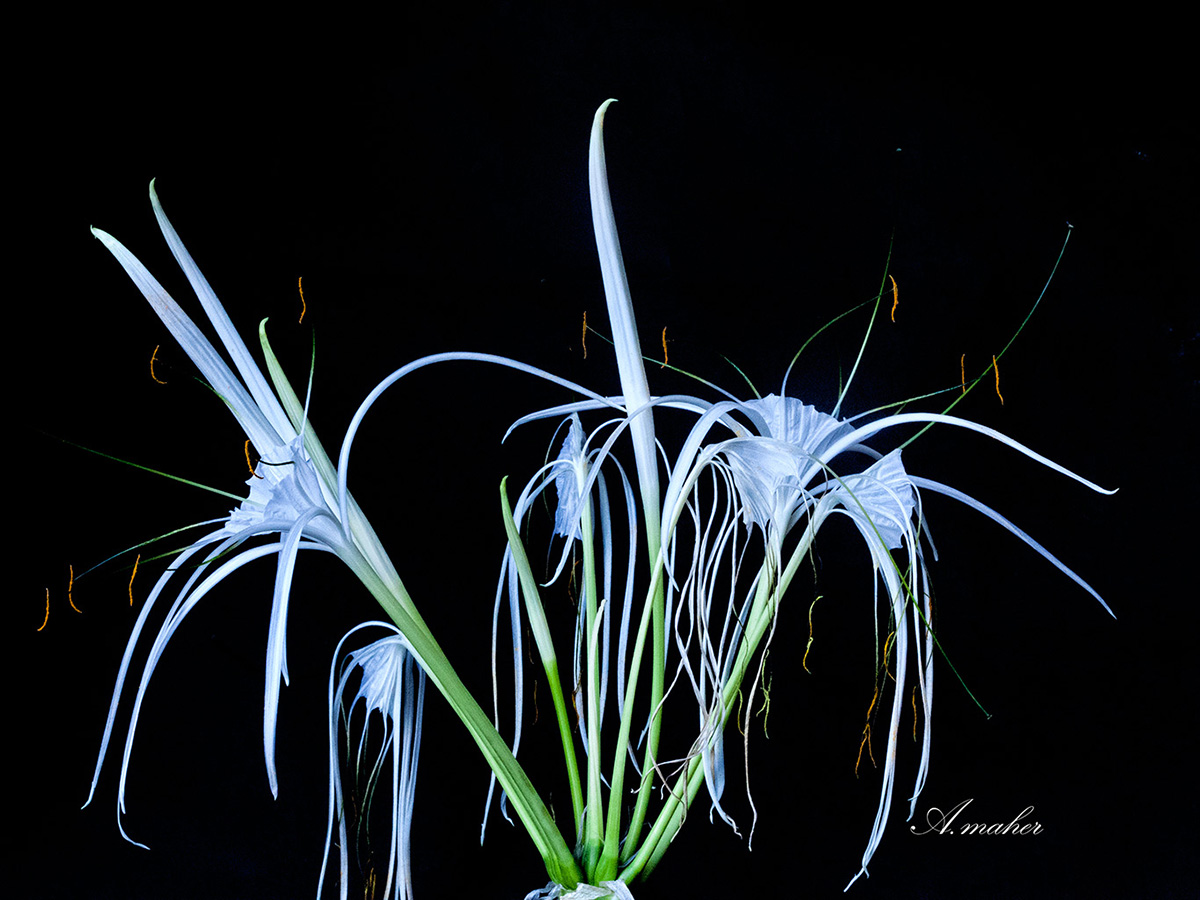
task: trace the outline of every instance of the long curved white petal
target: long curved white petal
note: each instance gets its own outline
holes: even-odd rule
[[[214,391],[225,400],[256,448],[264,451],[286,441],[281,441],[280,436],[207,338],[140,261],[116,239],[104,231],[93,227],[91,232],[108,249],[121,265],[175,339],[200,370]]]
[[[957,500],[986,516],[1020,539],[1096,599],[1111,616],[1116,617],[1113,611],[1096,590],[1028,534],[996,511],[966,494],[950,486],[925,478],[912,476],[913,482],[919,487],[925,488]]]
[[[1062,474],[1099,493],[1110,495],[1117,493],[1117,489],[1106,489],[1098,485],[1034,451],[1028,447],[996,430],[962,418],[937,413],[901,413],[885,417],[860,427],[841,438],[821,457],[827,462],[846,450],[884,429],[904,424],[927,423],[948,424],[985,435]],[[812,477],[820,466],[815,466],[806,473],[806,479]]]
[[[279,559],[274,591],[266,655],[266,666],[263,731],[264,751],[269,784],[273,797],[278,798],[278,783],[275,762],[275,741],[281,678],[287,684],[286,645],[286,633],[290,590],[300,541],[305,525],[319,514],[319,510],[312,510],[299,518],[285,536],[278,549]]]
[[[609,193],[603,137],[604,114],[615,100],[609,99],[600,106],[594,116],[589,145],[589,183],[594,230],[621,385],[628,411],[632,415],[650,403],[650,396],[631,298]],[[656,550],[660,528],[660,504],[658,466],[652,413],[648,411],[631,422],[630,431],[633,442],[643,506],[652,556]]]
[[[279,436],[281,443],[287,443],[296,435],[291,423],[246,346],[234,328],[226,312],[167,217],[160,202],[152,179],[149,189],[152,206],[161,231],[172,253],[188,280],[255,402]],[[256,444],[261,451],[266,448]]]

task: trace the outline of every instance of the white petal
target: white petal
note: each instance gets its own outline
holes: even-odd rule
[[[266,670],[263,732],[264,752],[269,784],[273,797],[278,797],[278,785],[275,761],[275,740],[281,677],[287,682],[286,659],[286,630],[290,591],[300,539],[305,525],[318,514],[318,510],[312,510],[297,520],[279,546],[279,557],[274,592],[266,655]]]
[[[608,188],[602,128],[605,112],[613,100],[609,99],[600,106],[594,117],[589,146],[589,181],[594,229],[621,384],[628,412],[632,414],[648,405],[650,397],[637,328]],[[647,517],[647,527],[652,544],[656,545],[658,540],[660,508],[658,466],[652,414],[649,410],[632,420],[630,429],[634,447],[644,512]]]
[[[234,328],[226,312],[197,266],[168,219],[157,195],[153,180],[149,189],[153,209],[163,235],[230,356],[258,406],[284,443],[289,442],[295,433],[289,420],[244,343]]]
[[[256,448],[272,447],[281,442],[279,436],[239,381],[205,336],[138,259],[113,237],[100,229],[92,228],[93,235],[102,242],[122,266],[181,347],[194,362],[215,392],[226,401]]]

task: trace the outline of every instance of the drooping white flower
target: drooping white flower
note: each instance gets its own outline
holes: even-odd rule
[[[705,473],[714,472],[714,491],[724,484],[736,502],[727,506],[726,519],[700,528],[700,517],[691,512],[705,556],[695,556],[681,595],[690,612],[676,618],[682,668],[687,671],[702,711],[720,712],[718,687],[726,682],[748,626],[747,620],[760,580],[744,598],[730,595],[723,609],[712,593],[716,568],[732,563],[734,584],[741,555],[714,551],[730,539],[726,521],[735,509],[748,527],[758,527],[763,537],[767,578],[781,578],[785,539],[802,525],[803,534],[791,558],[808,548],[826,518],[842,514],[853,521],[869,553],[877,584],[884,586],[893,638],[890,656],[895,682],[879,807],[859,874],[863,874],[881,839],[891,806],[897,739],[909,659],[915,655],[914,671],[924,719],[922,750],[909,816],[928,775],[932,704],[934,637],[929,627],[931,612],[920,489],[948,495],[979,511],[1009,530],[1095,597],[1108,610],[1098,593],[1022,530],[971,497],[937,482],[911,475],[904,469],[899,448],[883,455],[865,443],[885,429],[901,425],[934,423],[967,429],[1003,443],[1027,457],[1102,493],[1111,493],[994,430],[957,417],[933,413],[900,413],[857,425],[820,412],[794,398],[771,396],[758,400],[717,403],[701,415],[684,445],[667,487],[664,520],[669,541],[674,543],[681,512],[701,504],[696,495]],[[715,810],[728,820],[720,806],[722,739],[719,728],[709,725],[692,751],[702,755],[706,782]],[[750,421],[754,434],[737,425],[735,437],[706,445],[711,429],[735,412]],[[694,640],[698,644],[697,664],[686,655]],[[855,456],[874,460],[863,469],[855,465]]]
[[[109,234],[93,231],[118,260],[220,398],[226,403],[261,457],[250,483],[250,494],[231,515],[204,524],[218,526],[182,552],[155,585],[136,622],[121,664],[88,800],[92,799],[109,743],[133,653],[154,606],[177,571],[188,565],[189,573],[153,643],[135,697],[123,759],[118,797],[118,824],[123,835],[124,787],[140,709],[156,663],[181,622],[209,590],[242,565],[261,557],[278,556],[267,656],[264,708],[264,750],[271,792],[278,791],[274,759],[275,724],[280,678],[287,679],[286,622],[296,556],[301,548],[333,552],[349,567],[400,628],[414,657],[459,715],[506,790],[546,862],[548,874],[564,882],[578,879],[578,868],[547,808],[435,641],[373,531],[345,486],[351,442],[364,414],[382,391],[408,372],[437,361],[462,358],[498,362],[535,372],[603,402],[599,395],[521,364],[482,354],[444,354],[418,361],[381,383],[359,409],[344,439],[337,471],[308,425],[307,402],[302,405],[277,364],[260,324],[260,336],[274,391],[233,329],[229,319],[163,213],[151,185],[151,197],[162,231],[207,313],[234,368],[229,364],[140,262]],[[243,550],[249,539],[274,535],[279,539]]]
[[[298,551],[305,548],[334,552],[362,576],[372,571],[353,539],[347,536],[335,511],[336,483],[328,460],[307,423],[307,412],[280,374],[273,371],[279,395],[270,386],[163,211],[152,182],[149,195],[162,232],[197,295],[235,368],[231,369],[217,349],[134,255],[112,236],[95,228],[93,233],[115,257],[219,397],[226,403],[261,458],[248,480],[249,496],[226,517],[210,523],[219,526],[196,540],[176,558],[158,580],[140,611],[122,658],[86,806],[92,799],[108,748],[134,651],[158,600],[178,573],[188,573],[153,641],[134,698],[123,755],[118,796],[118,825],[127,839],[119,814],[125,812],[124,791],[139,715],[154,669],[179,625],[202,598],[229,575],[256,558],[278,557],[266,654],[263,735],[268,782],[273,795],[278,791],[274,748],[280,681],[287,682],[286,629],[290,592]],[[245,547],[254,538],[273,536],[274,542]]]
[[[584,436],[579,418],[576,414],[570,418],[566,436],[555,464],[554,485],[557,496],[555,516],[554,533],[573,541],[578,538],[582,514],[583,490],[588,472],[587,458],[583,448]]]
[[[363,700],[364,712],[361,734],[353,756],[359,775],[357,781],[365,786],[358,805],[358,817],[365,819],[369,814],[371,800],[390,753],[392,794],[388,873],[383,895],[400,900],[411,900],[413,894],[410,861],[410,839],[420,745],[426,676],[399,630],[389,623],[368,622],[351,629],[338,644],[330,670],[329,693],[329,745],[330,755],[329,814],[327,835],[317,896],[321,897],[336,817],[340,865],[340,897],[348,898],[349,871],[349,844],[339,736],[339,721],[347,722],[346,747],[350,746],[349,732],[359,700]],[[339,676],[339,658],[346,640],[360,629],[378,626],[394,633],[350,653],[342,663]],[[373,712],[379,712],[383,727],[379,749],[364,778],[361,773]],[[361,676],[357,692],[347,706],[343,698],[356,669]]]
[[[740,496],[746,525],[756,525],[771,536],[774,542],[781,542],[795,522],[805,495],[801,475],[835,438],[853,430],[849,424],[819,411],[795,398],[772,395],[740,404],[740,411],[759,424],[760,434],[729,439],[712,449],[713,454],[720,454],[728,463]]]

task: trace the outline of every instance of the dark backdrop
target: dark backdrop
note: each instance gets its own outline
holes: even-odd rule
[[[225,582],[180,630],[149,690],[130,775],[126,826],[151,852],[123,843],[114,823],[118,755],[111,756],[91,807],[81,812],[119,657],[132,622],[123,563],[88,574],[65,600],[66,574],[171,528],[226,513],[229,502],[60,444],[59,438],[236,492],[243,489],[242,436],[87,227],[95,223],[124,241],[194,315],[200,311],[157,233],[145,191],[152,176],[175,224],[244,335],[269,315],[275,347],[298,382],[317,338],[312,422],[333,447],[362,395],[395,367],[426,353],[460,348],[507,354],[614,392],[615,368],[599,339],[580,354],[580,318],[606,330],[586,189],[586,143],[593,110],[609,95],[620,99],[607,120],[611,185],[645,350],[656,354],[666,326],[671,361],[744,394],[729,357],[766,393],[802,341],[832,316],[878,290],[888,252],[901,297],[895,323],[878,322],[845,409],[848,414],[951,385],[1002,347],[1039,295],[1071,222],[1075,232],[1041,307],[1001,364],[1002,395],[980,389],[955,411],[995,427],[1120,494],[1101,498],[978,436],[933,431],[905,452],[909,470],[954,484],[1006,513],[1091,582],[1117,612],[1117,621],[1030,550],[970,510],[931,498],[940,641],[989,720],[939,659],[932,767],[917,813],[971,799],[976,820],[1007,821],[1032,804],[1045,832],[1029,838],[913,835],[903,817],[918,753],[902,746],[891,822],[858,897],[1183,897],[1197,809],[1188,758],[1196,703],[1188,684],[1197,615],[1182,573],[1195,535],[1195,290],[1183,263],[1194,256],[1195,136],[1174,71],[909,65],[884,52],[859,60],[808,59],[780,35],[737,22],[502,15],[488,20],[409,24],[387,64],[343,66],[309,54],[218,65],[202,55],[116,65],[99,56],[54,64],[68,86],[27,97],[30,185],[13,270],[34,269],[9,326],[20,406],[12,460],[20,508],[8,620],[18,704],[9,730],[19,802],[14,896],[292,898],[314,893],[325,819],[325,686],[332,649],[346,628],[377,613],[363,589],[331,557],[301,556],[288,634],[292,681],[281,697],[278,802],[269,798],[260,745],[263,659],[273,565],[262,563]],[[836,895],[856,870],[878,802],[879,770],[853,771],[872,686],[871,581],[850,529],[832,530],[821,548],[817,586],[798,578],[775,641],[769,739],[756,722],[750,769],[759,818],[753,848],[698,810],[637,900],[681,896]],[[565,395],[516,375],[466,364],[417,375],[379,406],[361,435],[351,482],[421,607],[469,684],[486,693],[491,594],[503,538],[493,498],[501,475],[524,480],[541,460],[552,429],[535,426],[500,446],[510,420]],[[416,813],[414,862],[417,897],[522,897],[545,879],[524,831],[494,823],[478,847],[486,768],[440,696],[430,695]],[[827,410],[853,361],[867,320],[860,315],[825,333],[804,356],[790,390]],[[522,757],[561,808],[552,726],[547,715],[526,734]],[[749,823],[735,751],[728,795],[731,813]],[[813,591],[819,593],[809,674],[800,670]],[[691,390],[690,384],[651,367],[652,391]],[[147,362],[157,344],[165,387],[150,380]],[[296,277],[303,276],[308,315],[299,326]],[[663,415],[661,433],[677,440],[684,422]],[[135,584],[141,601],[153,577],[148,565]]]

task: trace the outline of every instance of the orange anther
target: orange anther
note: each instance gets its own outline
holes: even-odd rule
[[[71,606],[77,613],[83,612],[76,607],[73,601],[71,592],[73,585],[73,566],[69,565],[68,599]]]
[[[166,384],[167,382],[157,377],[154,370],[154,365],[156,361],[156,356],[160,345],[156,345],[152,354],[150,361],[150,373],[153,380],[160,384]]]
[[[898,289],[897,284],[893,276],[888,276],[892,283],[893,301],[893,305],[891,309],[891,321],[895,324],[895,312],[898,305]]]
[[[856,760],[855,771],[856,778],[857,778],[859,765],[861,761],[861,755],[863,747],[867,747],[870,759],[874,767],[876,764],[873,758],[873,752],[870,741],[870,726],[869,722],[864,729],[864,736],[859,749],[858,756]]]
[[[667,328],[665,325],[662,332],[662,344],[664,356],[664,361],[660,368],[666,367],[668,363],[667,336],[666,338]]]
[[[302,276],[298,278],[298,288],[300,297],[302,304],[302,309],[297,324],[302,323],[306,310],[306,305],[302,288]]]
[[[816,603],[822,597],[817,597],[810,606],[808,616],[810,632],[804,655],[802,661],[802,668],[811,675],[811,671],[807,669],[806,661],[814,639],[813,634],[813,623],[812,619],[813,609]]]
[[[994,354],[992,358],[993,367],[995,374],[995,389],[998,397],[1002,405],[1004,405],[1004,399],[1000,392],[999,383],[999,377],[997,361]]]
[[[917,708],[916,707],[916,694],[917,686],[914,684],[912,693],[913,721],[913,740],[916,741]]]
[[[251,475],[254,477],[262,479],[263,477],[256,472],[250,458],[250,440],[246,439],[244,446],[244,451],[246,463]]]
[[[48,622],[50,607],[50,594],[48,586],[46,589],[46,594],[45,615],[43,623],[37,630],[37,632],[42,631]]]
[[[140,555],[139,553],[135,559],[128,588],[130,606],[133,606],[133,594],[132,589],[134,578],[135,578],[140,560]]]
[[[587,323],[587,315],[586,310],[583,313],[581,343],[583,354],[583,359],[586,359],[587,353],[586,345]]]

